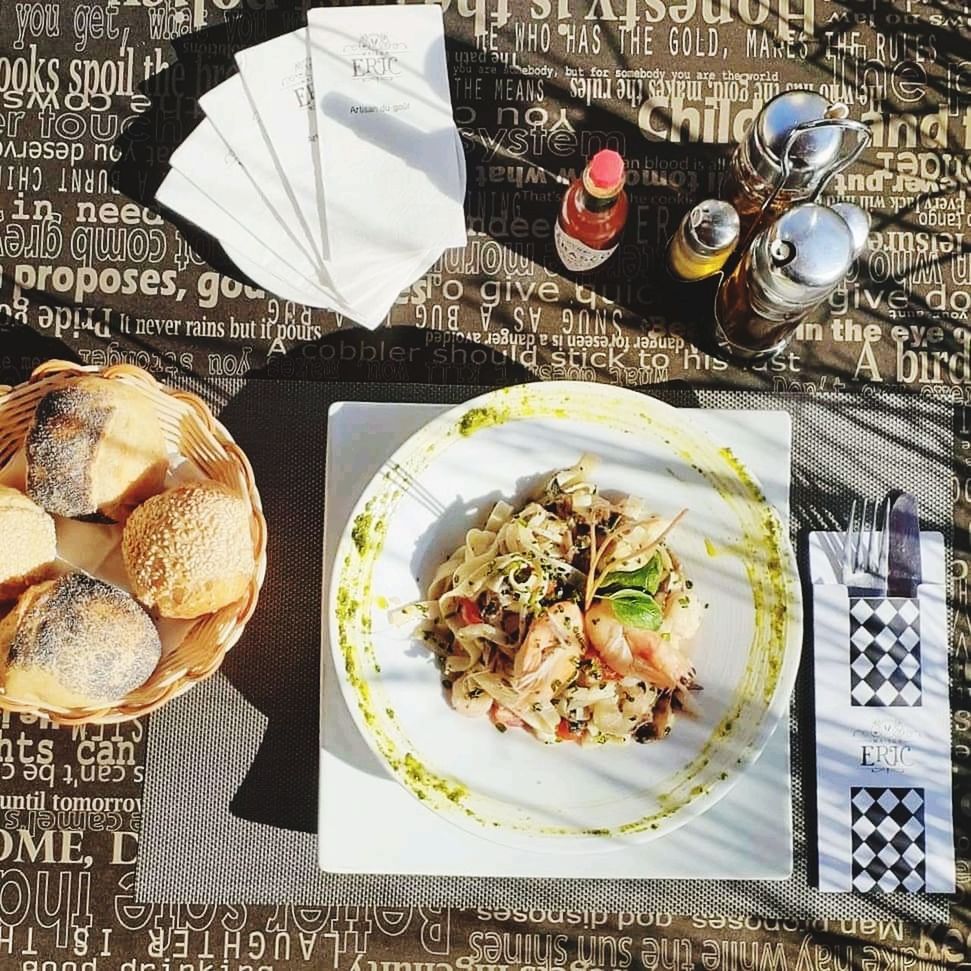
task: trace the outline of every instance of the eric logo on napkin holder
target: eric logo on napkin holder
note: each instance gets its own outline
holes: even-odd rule
[[[948,687],[944,540],[940,533],[919,532],[915,511],[894,505],[890,519],[898,549],[892,547],[888,591],[853,597],[841,581],[839,566],[843,557],[843,537],[838,533],[816,532],[809,536],[809,559],[812,584],[817,783],[817,828],[820,889],[826,891],[953,892],[955,884],[951,802],[950,727]],[[899,516],[914,515],[909,538],[894,510]]]

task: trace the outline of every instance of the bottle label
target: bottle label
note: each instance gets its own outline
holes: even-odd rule
[[[604,263],[617,249],[617,244],[607,249],[594,249],[566,233],[557,221],[555,229],[555,243],[558,254],[565,267],[572,271],[583,271],[592,269]]]

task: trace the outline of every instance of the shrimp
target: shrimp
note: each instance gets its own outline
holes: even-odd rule
[[[659,633],[668,633],[671,637],[680,641],[689,639],[695,635],[700,627],[704,611],[698,599],[686,593],[680,593],[669,596],[664,609],[664,619],[659,629]]]
[[[585,647],[583,640],[583,616],[578,605],[571,601],[562,601],[548,608],[534,619],[513,662],[513,676],[517,679],[519,688],[533,696],[548,700],[552,698],[558,688],[572,680]]]
[[[599,599],[587,610],[585,618],[585,631],[590,644],[595,648],[607,665],[622,676],[637,676],[665,691],[692,684],[695,672],[692,664],[678,649],[671,640],[662,637],[660,633],[640,628],[624,627],[617,618],[609,601]]]
[[[489,712],[491,720],[497,725],[503,725],[507,727],[520,728],[525,726],[525,722],[509,709],[502,706],[496,702],[492,706]]]

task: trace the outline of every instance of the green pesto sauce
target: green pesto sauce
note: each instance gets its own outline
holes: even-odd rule
[[[405,777],[415,790],[419,797],[423,798],[420,793],[430,790],[440,795],[453,804],[459,804],[468,794],[468,788],[463,784],[456,782],[450,782],[432,773],[409,752],[405,754],[404,759],[403,771]]]
[[[768,506],[763,493],[730,449],[722,448],[718,452],[742,487],[742,495],[747,503],[757,502],[764,510],[753,533],[748,534],[740,552],[752,590],[756,621],[756,628],[742,684],[729,711],[695,760],[680,773],[680,781],[659,799],[663,811],[619,827],[618,832],[627,833],[659,828],[658,821],[677,812],[685,805],[709,792],[713,784],[697,784],[685,793],[686,786],[714,760],[725,739],[732,734],[743,711],[751,702],[754,690],[760,687],[763,701],[768,705],[774,695],[782,667],[788,620],[788,587],[791,581],[785,568],[781,552],[783,546],[779,520]],[[720,484],[718,476],[713,477],[694,462],[692,467],[710,481],[712,485],[727,501],[739,491],[736,484]],[[719,552],[707,537],[704,545],[709,556],[716,556]],[[735,760],[738,766],[744,765],[748,758],[744,756]],[[722,770],[717,778],[723,782],[729,775]]]
[[[338,592],[337,597],[337,618],[339,623],[347,623],[356,613],[360,606],[360,603],[352,597],[349,591],[346,587],[341,587]]]
[[[735,473],[751,493],[756,502],[763,504],[766,502],[765,496],[757,486],[746,468],[734,454],[729,447],[720,448],[718,453],[731,467]]]
[[[366,511],[356,516],[351,532],[351,538],[360,556],[364,555],[367,545],[372,526],[372,518],[370,513]]]
[[[458,429],[460,434],[467,437],[484,428],[502,424],[510,418],[510,412],[508,408],[485,407],[477,407],[471,409],[464,414],[458,422]]]
[[[369,662],[375,673],[380,673],[373,645],[371,626],[371,578],[374,562],[384,545],[389,517],[403,493],[393,487],[373,497],[354,521],[351,536],[354,548],[344,559],[337,592],[335,610],[338,632],[338,642],[349,684],[356,696],[358,710],[376,745],[391,769],[415,796],[424,801],[440,800],[460,809],[484,825],[488,822],[460,803],[469,791],[458,782],[441,778],[422,765],[409,753],[403,759],[397,755],[398,747],[393,735],[396,718],[394,710],[379,703],[380,687],[374,692],[363,669]],[[378,596],[375,600],[379,607],[387,607],[387,599]]]
[[[729,448],[721,448],[719,453],[755,500],[764,510],[759,523],[762,533],[757,547],[748,558],[747,571],[753,592],[757,623],[768,629],[762,631],[762,644],[765,649],[765,665],[768,676],[762,679],[762,697],[765,702],[771,701],[781,673],[788,621],[788,595],[790,582],[781,554],[783,543],[780,521],[768,505],[763,493],[751,477],[750,473]],[[765,561],[757,572],[750,565],[758,559],[758,553],[765,557]]]
[[[368,683],[360,675],[352,642],[348,628],[360,607],[359,602],[351,597],[346,587],[340,587],[337,596],[336,618],[338,625],[338,639],[348,681],[357,694],[360,701],[359,706],[365,721],[371,729],[375,727],[375,719],[370,707],[370,689]]]
[[[662,809],[662,810],[647,817],[629,822],[618,827],[616,831],[619,834],[630,834],[642,831],[646,829],[656,830],[660,827],[660,823],[665,819],[673,815],[681,808],[681,804],[673,804]]]

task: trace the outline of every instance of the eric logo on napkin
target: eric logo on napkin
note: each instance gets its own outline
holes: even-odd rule
[[[408,50],[405,44],[390,40],[386,34],[363,34],[356,45],[348,45],[343,52],[350,57],[353,79],[358,80],[383,80],[399,76],[402,70],[399,60],[398,53]]]

